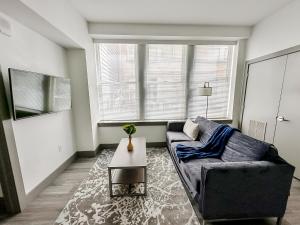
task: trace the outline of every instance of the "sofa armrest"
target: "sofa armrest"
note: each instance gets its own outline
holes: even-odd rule
[[[167,126],[167,131],[182,132],[183,130],[183,126],[184,128],[185,121],[168,121]]]
[[[248,218],[271,217],[280,217],[284,215],[288,198],[294,171],[294,167],[287,164],[277,164],[266,161],[254,161],[250,162],[227,162],[206,164],[202,166],[201,175],[201,187],[199,196],[201,200],[203,218],[208,219],[239,218],[243,217]]]

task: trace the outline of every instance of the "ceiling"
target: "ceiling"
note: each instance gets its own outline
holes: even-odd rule
[[[292,0],[69,0],[84,18],[91,22],[120,23],[133,23],[168,24],[183,24],[216,25],[234,25],[251,26],[255,24],[265,17],[271,14],[291,1]]]

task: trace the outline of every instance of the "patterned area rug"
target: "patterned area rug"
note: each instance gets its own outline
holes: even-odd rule
[[[97,161],[89,173],[89,175],[81,184],[70,201],[67,204],[56,220],[55,225],[96,225],[100,224],[107,225],[117,224],[128,225],[186,225],[199,225],[198,220],[183,187],[166,148],[149,148],[147,151],[147,158],[148,164],[147,168],[148,176],[148,195],[145,197],[118,197],[110,198],[108,188],[108,177],[107,166],[111,160],[114,151],[110,150],[103,150],[99,156]]]

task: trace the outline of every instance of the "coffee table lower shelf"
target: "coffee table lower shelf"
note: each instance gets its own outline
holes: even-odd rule
[[[118,168],[108,167],[109,183],[109,187],[110,195],[111,197],[128,196],[146,196],[147,194],[147,169],[146,167],[126,168]],[[113,191],[113,185],[120,185],[118,184],[128,185],[128,192],[124,194],[114,194]],[[132,185],[134,184],[143,184],[144,186],[144,193],[131,193]]]

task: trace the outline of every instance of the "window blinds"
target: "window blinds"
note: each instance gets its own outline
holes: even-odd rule
[[[144,47],[138,48],[138,44],[96,43],[97,71],[97,82],[99,98],[99,106],[101,114],[101,120],[107,121],[118,120],[137,120],[141,119],[150,120],[160,120],[194,118],[200,115],[205,116],[206,104],[206,96],[198,96],[198,88],[204,85],[204,82],[209,82],[212,88],[212,96],[209,96],[208,118],[230,118],[232,113],[231,104],[231,99],[233,89],[232,80],[233,54],[235,46],[231,45],[190,45],[189,57],[187,53],[188,45],[170,44],[146,44],[144,52]],[[190,71],[188,75],[186,71]]]
[[[185,117],[185,106],[186,108],[185,99],[186,73],[186,46],[182,45],[168,45],[153,44],[147,45],[146,54],[146,68],[144,80],[144,91],[145,97],[144,101],[145,113],[144,117],[149,120],[162,119],[181,119]]]
[[[233,50],[234,46],[214,45],[199,45],[194,47],[194,54],[193,65],[190,76],[189,87],[188,110],[188,117],[193,118],[199,115],[205,115],[206,105],[206,96],[198,96],[197,89],[198,87],[203,86],[204,82],[210,82],[210,86],[212,87],[212,96],[209,97],[208,118],[229,118],[229,113],[230,89],[232,77]]]
[[[96,44],[97,70],[97,82],[100,105],[101,119],[104,120],[135,120],[139,119],[139,105],[137,79],[137,45],[133,44]]]

